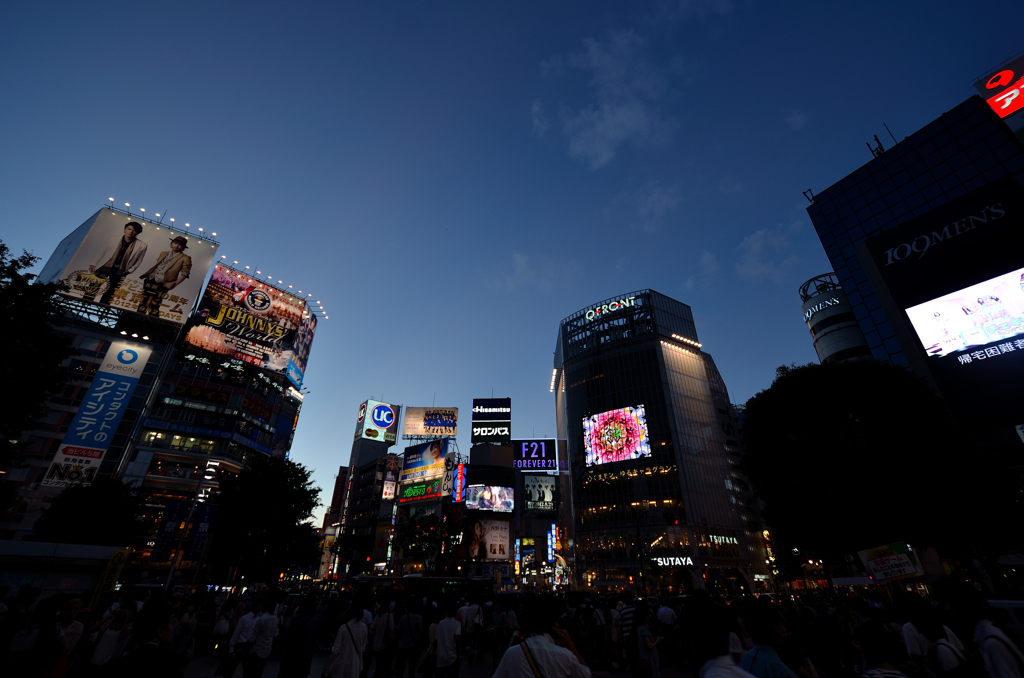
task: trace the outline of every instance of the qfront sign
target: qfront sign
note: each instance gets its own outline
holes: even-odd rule
[[[587,311],[585,317],[588,322],[601,318],[609,313],[619,310],[623,308],[635,306],[636,297],[632,296],[610,302],[610,303],[601,305]]]

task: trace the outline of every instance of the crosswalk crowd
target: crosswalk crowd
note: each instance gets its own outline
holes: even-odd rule
[[[270,666],[279,678],[309,678],[315,662],[321,678],[456,678],[461,671],[504,678],[587,678],[592,672],[643,678],[662,678],[663,674],[703,678],[1024,678],[1019,632],[969,584],[951,581],[937,586],[928,598],[895,588],[819,590],[797,595],[725,598],[702,592],[673,596],[602,595],[583,593],[458,592],[339,589],[290,593],[270,591],[236,593],[214,590],[194,594],[124,589],[90,610],[79,598],[57,595],[41,598],[39,589],[24,585],[15,594],[0,588],[0,675],[51,678],[181,677],[194,657],[207,657],[212,676],[261,678]]]

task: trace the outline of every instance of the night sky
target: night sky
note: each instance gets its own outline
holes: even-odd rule
[[[885,147],[911,133],[973,94],[976,78],[1023,49],[1024,2],[757,2],[738,0],[625,3],[588,2],[204,3],[5,3],[0,12],[0,236],[10,247],[48,257],[58,242],[111,197],[218,232],[222,253],[313,294],[329,313],[313,343],[306,382],[309,388],[291,457],[313,468],[328,501],[335,473],[348,459],[358,404],[370,396],[405,405],[456,406],[463,410],[462,452],[469,451],[468,416],[473,397],[511,396],[514,438],[555,434],[553,397],[548,391],[557,326],[563,317],[603,299],[650,287],[692,306],[703,348],[714,356],[736,403],[768,386],[778,364],[817,360],[800,312],[799,284],[831,269],[806,214],[803,190],[821,191],[872,158],[864,143],[877,134]]]

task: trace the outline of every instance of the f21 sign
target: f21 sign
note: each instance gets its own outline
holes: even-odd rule
[[[513,468],[525,470],[548,470],[555,471],[559,470],[556,441],[555,439],[537,439],[533,440],[512,440],[513,452]]]

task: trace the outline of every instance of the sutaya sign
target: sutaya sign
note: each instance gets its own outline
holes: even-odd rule
[[[652,559],[660,566],[692,566],[693,562],[691,557],[668,557],[662,558],[661,557]]]
[[[622,308],[635,306],[635,296],[624,298],[594,308],[586,312],[586,319],[588,322],[597,319],[610,312],[618,310]]]

